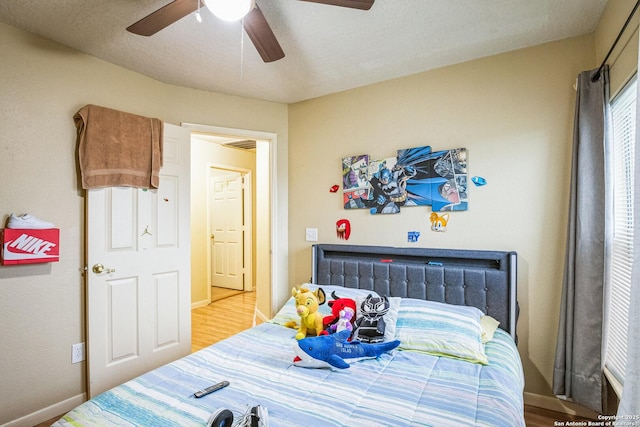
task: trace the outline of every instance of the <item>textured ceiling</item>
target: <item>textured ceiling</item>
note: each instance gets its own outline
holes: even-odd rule
[[[283,60],[264,64],[239,23],[225,23],[202,8],[203,22],[199,24],[192,14],[150,37],[137,36],[126,31],[126,27],[166,4],[170,0],[1,0],[0,5],[0,21],[43,36],[123,67],[170,84],[270,101],[291,103],[452,64],[551,41],[593,32],[608,0],[376,0],[370,11],[362,11],[293,0],[256,0],[278,39],[286,55]]]

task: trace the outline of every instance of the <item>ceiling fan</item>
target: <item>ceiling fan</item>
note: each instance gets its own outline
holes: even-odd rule
[[[150,36],[197,10],[202,6],[205,6],[206,0],[173,0],[173,1],[126,28],[130,33],[146,36]],[[256,3],[243,19],[243,26],[245,30],[264,62],[271,62],[279,60],[285,56],[283,51],[268,23]],[[329,5],[364,10],[370,10],[375,0],[300,0],[304,1]]]

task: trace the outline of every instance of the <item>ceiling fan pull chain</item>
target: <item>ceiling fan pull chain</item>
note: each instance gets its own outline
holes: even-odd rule
[[[198,23],[202,23],[202,17],[200,13],[200,1],[202,0],[196,0],[197,4],[197,10],[195,14],[196,19]]]
[[[243,77],[243,72],[244,52],[244,20],[245,18],[243,16],[242,21],[242,25],[240,26],[241,38],[241,48],[240,69],[240,78],[242,81]]]

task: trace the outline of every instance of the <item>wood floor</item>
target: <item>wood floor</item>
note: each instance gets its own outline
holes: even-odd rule
[[[527,427],[547,427],[561,424],[555,424],[556,421],[560,422],[575,421],[587,421],[591,419],[587,418],[584,418],[576,416],[552,411],[527,405],[525,405],[525,422]]]
[[[197,308],[192,310],[192,352],[194,352],[249,328],[260,322],[256,319],[255,312],[255,292],[244,292],[239,294],[215,301],[204,307]]]
[[[255,318],[255,292],[246,292],[241,294],[229,297],[212,303],[207,306],[192,310],[192,353],[205,347],[228,337],[236,333],[254,326]],[[556,421],[564,421],[583,420],[582,418],[525,405],[525,421],[527,427],[552,427]],[[59,416],[33,427],[48,427],[60,418]]]
[[[240,290],[228,289],[219,287],[211,286],[211,301],[213,302],[243,293],[244,291]]]

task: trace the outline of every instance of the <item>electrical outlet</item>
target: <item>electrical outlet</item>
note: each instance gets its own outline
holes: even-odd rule
[[[80,343],[74,344],[72,346],[72,355],[71,360],[72,364],[78,363],[84,361],[85,359],[85,355],[84,342]]]

